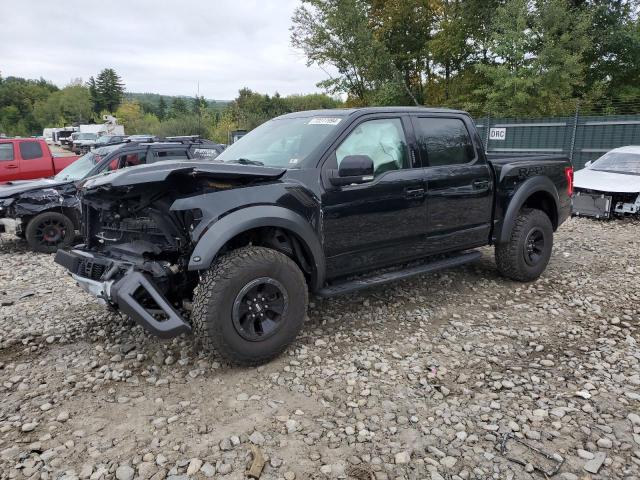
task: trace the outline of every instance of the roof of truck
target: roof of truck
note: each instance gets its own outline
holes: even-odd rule
[[[354,108],[332,109],[309,110],[305,111],[295,112],[283,115],[277,118],[292,118],[318,116],[350,116],[356,114],[360,115],[364,114],[381,113],[451,113],[468,115],[466,111],[444,108],[436,108],[412,106],[397,106],[395,107],[370,107]]]

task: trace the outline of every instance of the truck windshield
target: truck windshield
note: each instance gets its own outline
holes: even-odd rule
[[[216,161],[276,167],[297,168],[322,141],[335,129],[343,117],[333,114],[325,116],[299,117],[273,119],[261,125],[230,146],[217,157]]]
[[[593,163],[589,168],[592,170],[603,171],[636,175],[640,175],[640,154],[624,152],[608,152]]]
[[[77,137],[77,139],[82,140],[93,140],[97,139],[97,134],[93,133],[80,133]]]
[[[113,148],[105,147],[87,153],[58,173],[54,178],[55,180],[62,181],[73,181],[80,180],[86,177],[93,169],[105,156],[119,146],[115,145]]]

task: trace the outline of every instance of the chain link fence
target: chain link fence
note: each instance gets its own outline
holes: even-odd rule
[[[488,153],[531,153],[565,155],[572,160],[576,169],[583,168],[586,162],[597,158],[613,148],[629,145],[640,145],[640,99],[636,101],[611,101],[598,105],[577,103],[573,115],[546,117],[509,117],[495,116],[490,113],[474,115],[474,119]]]

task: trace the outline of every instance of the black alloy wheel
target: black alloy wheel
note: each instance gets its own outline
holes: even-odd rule
[[[232,321],[239,335],[250,341],[262,341],[274,335],[282,326],[282,320],[287,310],[289,300],[286,290],[281,283],[272,278],[262,277],[254,280],[245,285],[236,297],[233,305],[232,316]]]

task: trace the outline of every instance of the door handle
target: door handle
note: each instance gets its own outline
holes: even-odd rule
[[[14,169],[18,168],[18,165],[6,165],[6,168],[9,169]]]
[[[472,183],[472,185],[474,189],[481,189],[488,188],[489,186],[489,181],[487,180],[474,180]]]
[[[408,198],[412,199],[421,198],[425,195],[425,191],[424,188],[418,187],[414,188],[406,188],[405,191],[405,197]]]

